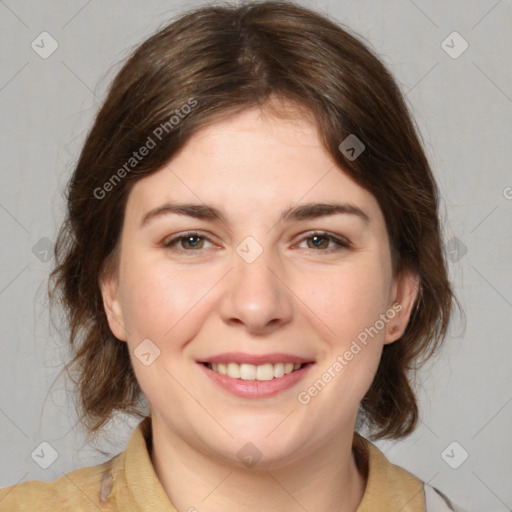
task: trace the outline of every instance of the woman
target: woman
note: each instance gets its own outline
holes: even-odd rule
[[[70,365],[78,387],[82,422],[94,436],[118,410],[144,416],[123,453],[99,466],[75,470],[52,483],[28,482],[0,491],[0,510],[228,511],[233,510],[395,511],[458,510],[445,496],[405,470],[390,463],[381,451],[354,430],[365,424],[372,439],[400,439],[413,431],[418,419],[417,401],[409,382],[410,372],[442,345],[455,299],[447,276],[438,217],[438,191],[412,121],[395,82],[379,60],[355,36],[318,14],[288,2],[253,2],[240,6],[204,7],[185,14],[141,44],[119,72],[87,138],[68,188],[68,215],[57,242],[52,297],[58,292],[70,322],[70,340],[76,354]],[[150,404],[147,413],[141,412],[144,399]]]

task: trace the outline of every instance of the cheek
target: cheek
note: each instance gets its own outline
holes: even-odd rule
[[[369,261],[369,264],[335,269],[322,275],[316,275],[310,279],[299,277],[301,296],[306,298],[304,302],[316,317],[325,324],[324,329],[331,344],[344,345],[349,342],[365,329],[374,325],[380,314],[385,312],[387,293],[387,280],[381,269]]]
[[[341,395],[348,409],[355,410],[370,386],[379,365],[385,330],[380,315],[385,313],[389,288],[388,277],[377,259],[369,258],[359,264],[337,269],[323,275],[316,275],[314,280],[303,280],[302,295],[307,298],[306,304],[315,314],[309,316],[317,329],[324,334],[317,375],[304,385],[303,391],[310,396],[306,385],[315,385],[316,379],[322,381],[318,389],[322,389],[320,399],[311,398],[318,410],[338,404]],[[341,407],[335,414],[337,421],[344,421],[345,408]]]
[[[214,279],[203,272],[181,271],[166,265],[133,257],[125,260],[121,268],[121,290],[123,317],[128,335],[128,343],[137,380],[151,403],[165,403],[166,397],[161,395],[162,391],[180,396],[180,387],[165,369],[181,381],[180,373],[187,370],[174,364],[182,356],[181,352],[188,341],[194,338],[204,322],[205,310],[207,302],[204,298],[213,286]],[[137,353],[142,353],[140,347],[148,347],[146,340],[150,340],[156,347],[149,344],[151,355],[159,354],[149,366],[138,360]]]
[[[197,316],[201,314],[201,303],[204,298],[214,286],[215,280],[213,274],[189,269],[184,270],[155,262],[145,261],[134,259],[126,259],[123,269],[121,296],[125,322],[128,332],[134,343],[139,339],[148,338],[158,344],[176,335],[179,326],[180,339],[185,339],[190,335],[185,330],[191,326],[189,321],[192,317],[197,320]],[[196,320],[192,325],[198,325]]]
[[[297,398],[301,405],[307,405],[309,418],[325,417],[327,413],[331,421],[320,429],[324,435],[337,429],[340,425],[353,420],[361,401],[371,385],[378,367],[382,350],[384,330],[374,328],[386,306],[385,300],[386,280],[376,266],[368,265],[345,272],[338,271],[316,281],[324,287],[304,287],[305,296],[309,297],[307,304],[321,320],[314,320],[317,331],[321,329],[324,335],[316,372],[302,385]]]

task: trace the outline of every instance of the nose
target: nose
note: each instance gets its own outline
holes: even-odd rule
[[[229,324],[243,326],[248,331],[254,334],[267,335],[290,322],[293,315],[293,293],[287,285],[283,267],[279,263],[277,257],[273,258],[269,251],[264,250],[256,260],[249,263],[235,252],[233,256],[234,268],[226,277],[223,283],[224,289],[220,302],[219,311],[223,321]]]

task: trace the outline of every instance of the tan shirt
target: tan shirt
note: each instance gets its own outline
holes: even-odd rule
[[[0,490],[0,512],[96,512],[100,511],[139,512],[176,512],[155,473],[148,450],[151,442],[151,418],[146,418],[137,427],[130,438],[126,450],[110,460],[98,466],[81,468],[67,473],[53,482],[29,481]],[[376,446],[356,433],[354,437],[354,447],[359,458],[367,467],[368,474],[365,492],[357,512],[441,512],[462,510],[454,506],[438,491],[427,485],[406,470],[391,463]]]

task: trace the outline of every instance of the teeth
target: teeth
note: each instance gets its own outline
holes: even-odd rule
[[[246,380],[268,381],[274,378],[279,378],[296,370],[300,369],[303,365],[300,363],[266,363],[258,366],[245,363],[240,364],[231,362],[229,363],[208,363],[208,367],[214,371],[222,375],[226,375],[232,378]]]
[[[256,380],[260,381],[271,380],[274,378],[274,367],[272,364],[268,363],[266,364],[257,366],[256,369]],[[253,366],[251,365],[246,365],[249,366]]]
[[[244,363],[239,366],[240,379],[245,380],[254,380],[256,379],[257,371],[257,367],[253,365]]]
[[[277,378],[282,377],[285,373],[284,368],[284,364],[282,363],[277,363],[273,365],[274,367],[274,377]]]
[[[239,378],[241,377],[240,370],[240,365],[239,365],[235,363],[228,363],[227,368],[227,375],[232,378]],[[214,370],[215,372],[215,368],[211,368]]]

